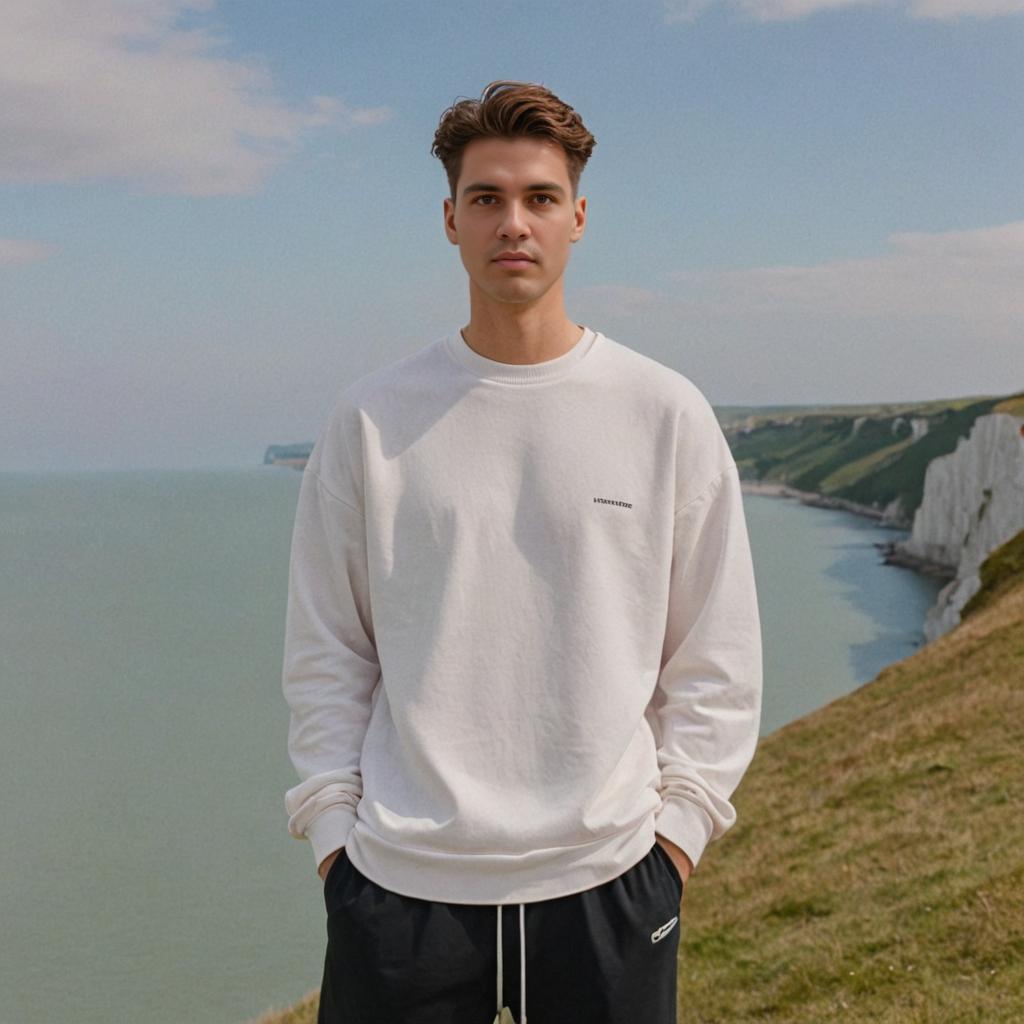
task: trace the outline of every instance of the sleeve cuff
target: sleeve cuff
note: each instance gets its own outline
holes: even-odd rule
[[[668,798],[663,800],[662,806],[655,816],[655,831],[671,841],[683,850],[692,863],[695,869],[711,837],[713,825],[707,813],[691,801],[680,798]]]
[[[307,826],[306,835],[312,846],[316,865],[318,869],[326,857],[345,844],[356,820],[356,814],[352,811],[336,807],[324,811]]]

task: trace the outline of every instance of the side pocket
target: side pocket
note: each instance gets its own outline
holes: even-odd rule
[[[328,892],[333,885],[338,874],[339,876],[343,861],[347,863],[347,850],[344,845],[333,861],[323,882],[323,888],[325,899]]]
[[[667,851],[662,847],[660,843],[655,842],[654,849],[664,868],[668,873],[677,891],[677,900],[681,902],[685,886],[682,876],[676,867]]]

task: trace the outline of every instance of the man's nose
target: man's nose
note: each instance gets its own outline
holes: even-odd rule
[[[506,207],[506,212],[501,221],[501,236],[515,235],[520,236],[528,232],[527,222],[524,211],[518,202],[509,202]]]

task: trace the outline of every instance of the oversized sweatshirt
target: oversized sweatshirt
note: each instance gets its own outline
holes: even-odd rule
[[[282,685],[290,713],[287,750],[301,781],[284,794],[290,835],[310,840],[317,865],[342,845],[358,871],[390,890],[420,898],[467,904],[525,903],[571,894],[609,881],[645,857],[659,833],[683,849],[692,863],[737,820],[730,798],[754,756],[761,720],[762,656],[759,613],[738,469],[711,405],[690,378],[588,327],[573,348],[555,359],[529,364],[500,363],[477,353],[457,329],[340,389],[303,472],[291,542]]]

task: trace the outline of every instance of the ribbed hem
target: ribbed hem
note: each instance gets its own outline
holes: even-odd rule
[[[526,385],[556,380],[566,376],[579,366],[585,356],[597,346],[602,335],[583,325],[577,325],[583,327],[583,333],[572,349],[555,358],[536,363],[512,364],[493,360],[478,353],[467,344],[459,329],[444,337],[444,348],[456,362],[478,378],[505,384]]]
[[[655,842],[655,811],[650,811],[627,833],[607,836],[586,844],[533,851],[520,855],[442,853],[402,848],[381,837],[360,817],[346,839],[347,858],[360,872],[380,886],[403,895],[444,902],[491,905],[534,902],[574,894],[610,881],[642,860]]]

